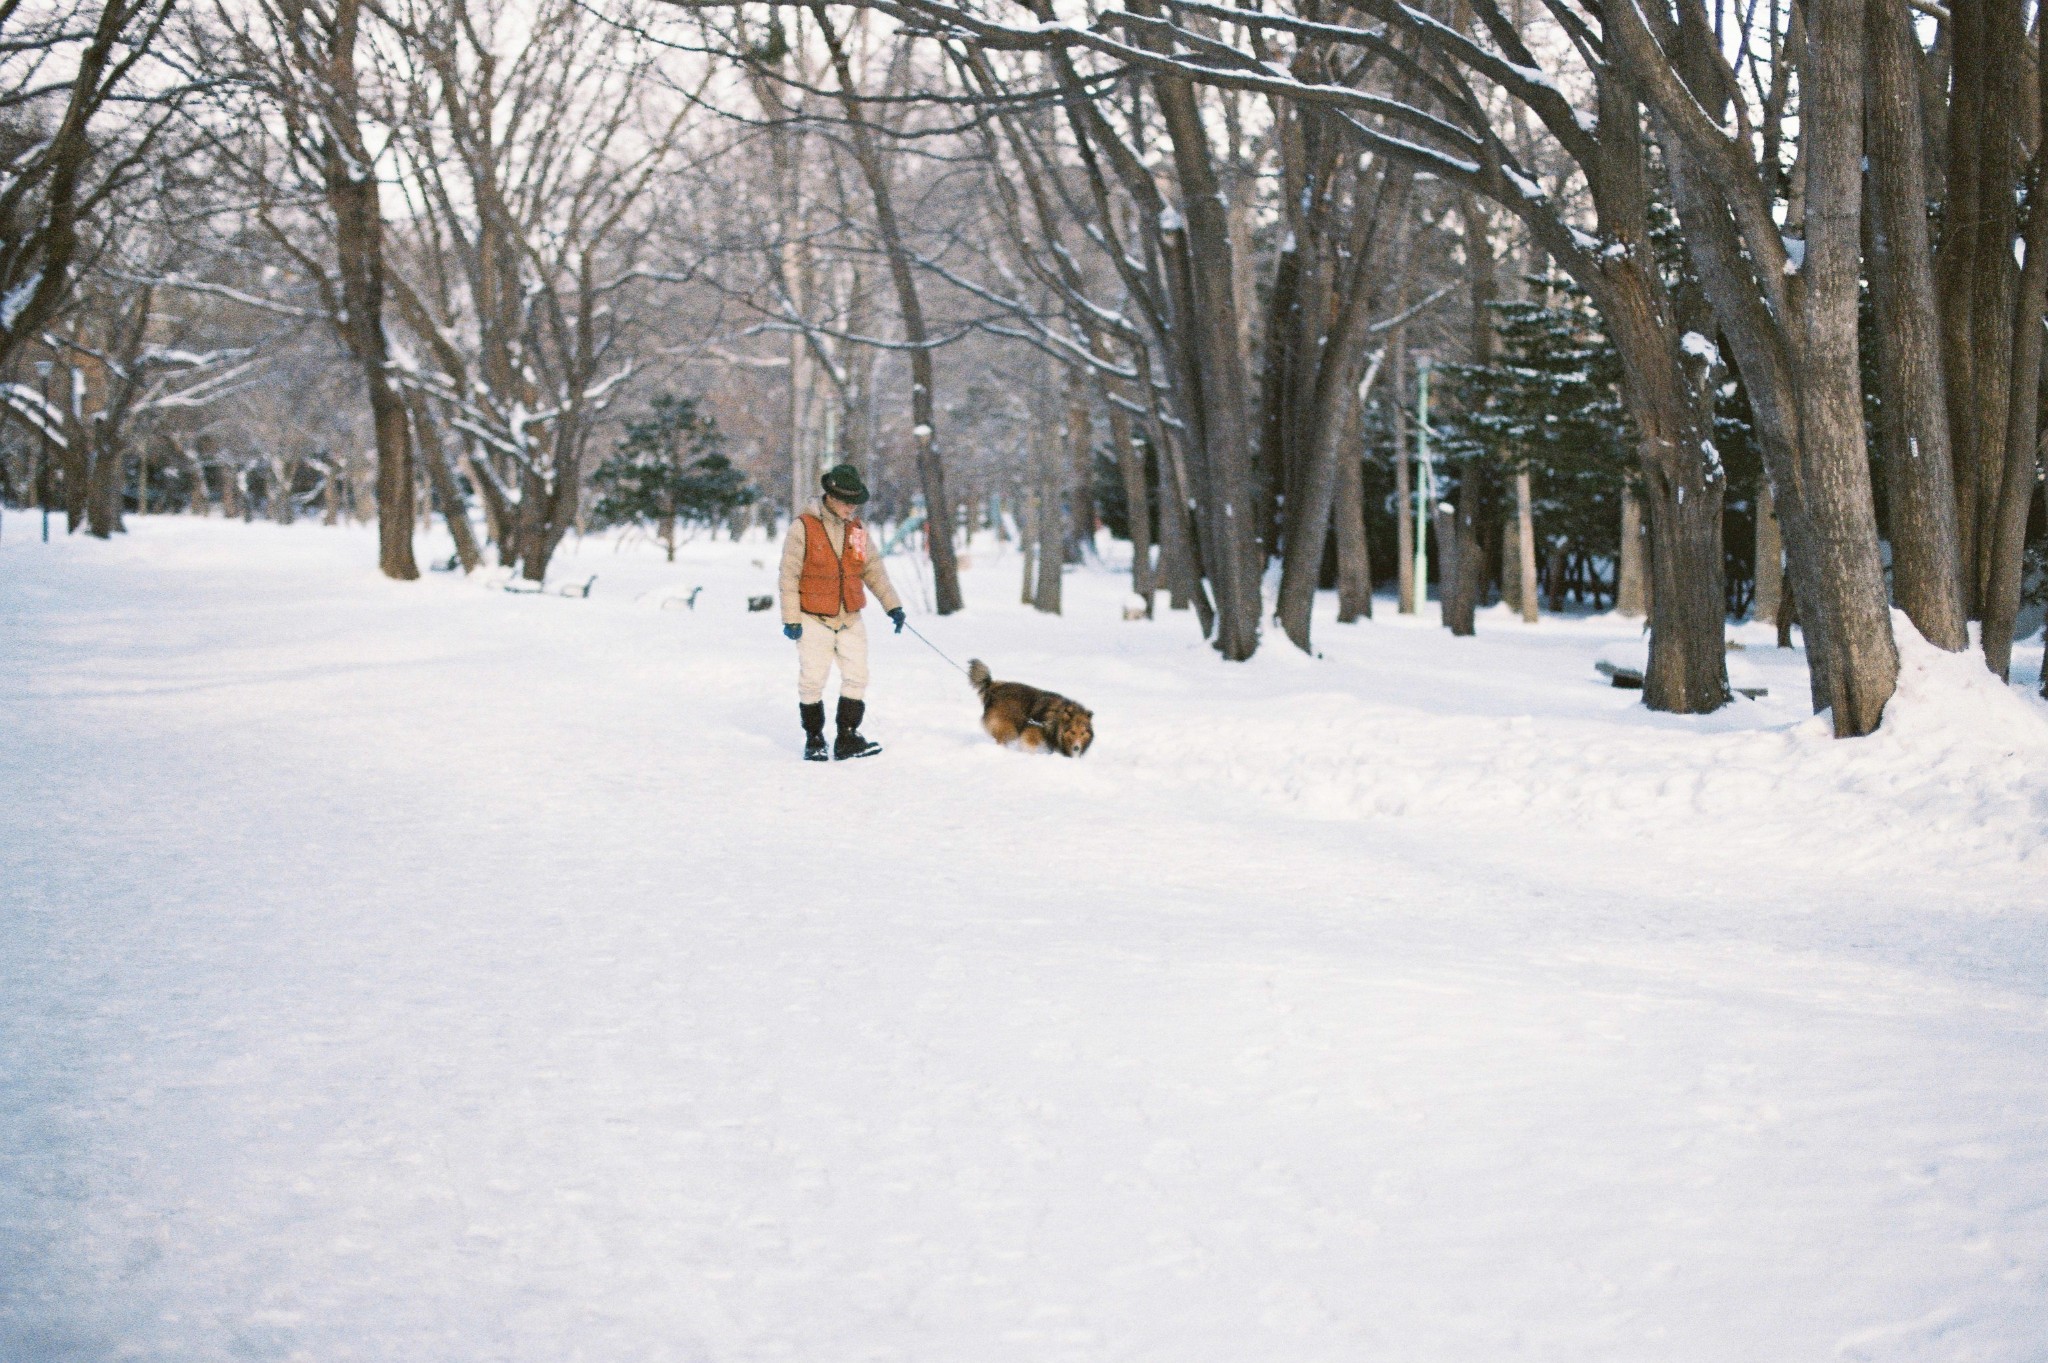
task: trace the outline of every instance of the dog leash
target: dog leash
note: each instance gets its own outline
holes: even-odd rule
[[[943,660],[965,675],[970,675],[966,669],[923,635],[905,619],[905,628]]]

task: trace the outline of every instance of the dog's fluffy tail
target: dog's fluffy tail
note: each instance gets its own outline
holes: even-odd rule
[[[968,668],[969,683],[986,702],[988,690],[993,683],[992,673],[980,659],[971,659]]]

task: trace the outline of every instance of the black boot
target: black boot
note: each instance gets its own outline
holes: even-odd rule
[[[824,708],[822,702],[800,703],[800,715],[805,734],[804,759],[808,761],[828,761],[827,748],[824,733]]]
[[[864,738],[857,729],[864,716],[865,706],[863,701],[840,697],[836,714],[837,734],[833,749],[834,760],[841,760],[868,756],[881,752],[881,746]]]

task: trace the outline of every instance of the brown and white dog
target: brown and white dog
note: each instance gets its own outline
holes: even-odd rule
[[[969,661],[969,680],[983,701],[983,727],[999,744],[1017,743],[1027,750],[1052,750],[1073,758],[1083,755],[1093,741],[1092,712],[1064,696],[1020,683],[995,681],[986,665],[977,659]]]

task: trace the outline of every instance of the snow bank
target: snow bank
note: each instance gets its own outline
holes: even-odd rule
[[[1321,818],[1398,817],[1459,820],[1510,817],[1637,838],[1733,840],[1752,850],[1771,845],[1811,862],[1904,866],[1930,856],[1959,863],[2048,862],[2048,704],[1997,681],[1974,655],[1946,655],[1925,642],[1901,613],[1897,618],[1902,660],[1900,687],[1876,736],[1836,741],[1826,716],[1803,715],[1808,691],[1802,666],[1765,669],[1754,652],[1730,654],[1730,684],[1771,687],[1769,705],[1738,698],[1719,719],[1652,722],[1638,707],[1620,724],[1555,713],[1500,717],[1432,712],[1381,702],[1366,688],[1291,696],[1283,706],[1239,705],[1192,737],[1180,724],[1142,722],[1126,739],[1136,773],[1157,784],[1194,783],[1246,790]],[[1648,648],[1639,638],[1610,641],[1582,653],[1585,680],[1606,684],[1591,668],[1596,659],[1640,669]],[[1446,676],[1440,694],[1443,710],[1455,710],[1463,683]],[[1529,676],[1531,694],[1541,694],[1542,676]]]

